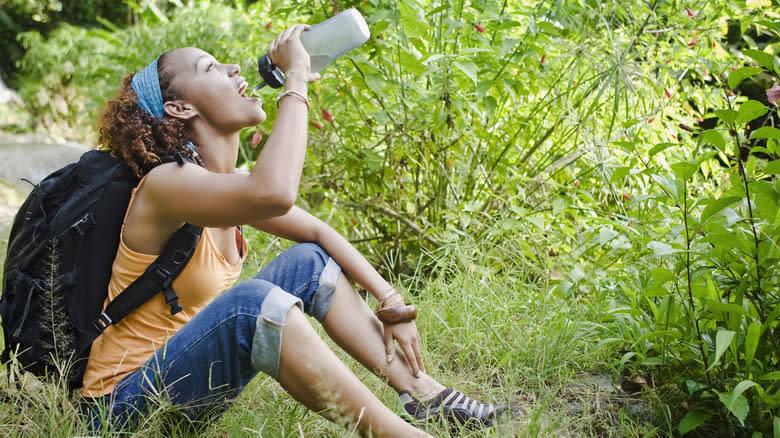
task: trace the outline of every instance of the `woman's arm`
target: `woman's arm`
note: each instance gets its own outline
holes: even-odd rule
[[[382,298],[392,287],[374,268],[356,248],[330,226],[302,209],[294,206],[286,214],[261,221],[250,225],[263,231],[297,242],[313,242],[319,244],[341,267],[346,274],[378,300]]]
[[[283,238],[298,242],[313,242],[319,244],[341,267],[344,273],[374,296],[377,300],[381,300],[390,291],[395,290],[374,268],[359,251],[333,228],[298,207],[293,207],[287,214],[250,224],[254,227]],[[392,362],[395,353],[394,340],[398,341],[399,345],[407,359],[407,363],[416,377],[424,368],[421,353],[421,340],[414,322],[389,325],[385,323],[383,328],[386,354],[388,363]],[[395,307],[404,303],[399,293],[385,300],[384,306]]]

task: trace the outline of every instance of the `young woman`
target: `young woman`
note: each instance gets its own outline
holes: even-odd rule
[[[399,392],[406,411],[419,421],[441,416],[453,422],[491,424],[508,406],[477,403],[451,388],[446,388],[425,373],[413,306],[405,306],[402,297],[337,231],[295,206],[307,142],[307,84],[320,78],[309,71],[310,60],[298,37],[307,27],[299,24],[283,31],[269,47],[270,58],[285,74],[284,90],[277,99],[278,113],[274,126],[253,170],[248,174],[235,171],[241,128],[262,123],[266,117],[259,99],[246,97],[247,84],[237,65],[221,64],[205,51],[189,47],[166,52],[138,74],[127,76],[117,97],[107,103],[99,122],[101,142],[142,177],[128,206],[107,298],[111,300],[147,268],[173,233],[186,222],[205,227],[195,254],[173,284],[183,310],[172,315],[161,293],[102,334],[93,344],[83,382],[83,394],[90,400],[92,429],[127,427],[161,397],[195,420],[220,414],[259,370],[271,376],[294,398],[325,417],[356,423],[360,434],[378,436],[427,436],[382,404],[331,351],[309,324],[303,312],[313,315],[337,344]],[[237,227],[247,223],[261,230],[301,243],[282,253],[253,278],[234,286],[247,250]],[[344,273],[372,294],[383,308],[375,314],[354,291]],[[160,157],[177,153],[193,159],[194,163],[162,163]]]

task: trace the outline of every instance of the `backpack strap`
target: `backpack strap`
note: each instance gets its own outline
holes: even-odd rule
[[[172,282],[182,271],[192,256],[198,244],[203,228],[189,224],[183,224],[164,246],[158,258],[148,267],[144,273],[140,276],[107,305],[106,309],[101,313],[93,325],[95,339],[110,325],[116,323],[146,302],[162,290],[167,304],[171,307],[172,315],[182,310],[178,303],[178,297],[172,286]]]

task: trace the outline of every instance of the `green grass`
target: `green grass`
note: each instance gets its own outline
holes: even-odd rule
[[[592,300],[606,299],[595,296],[585,300],[560,293],[559,288],[548,281],[530,282],[518,264],[506,263],[513,267],[496,273],[485,267],[495,261],[496,253],[482,254],[478,248],[453,246],[450,251],[472,254],[472,262],[464,270],[442,258],[437,264],[447,268],[431,278],[413,276],[401,283],[402,288],[413,289],[421,312],[418,320],[428,372],[446,385],[455,386],[475,398],[488,401],[508,400],[518,404],[523,412],[509,422],[483,431],[452,431],[443,426],[434,426],[428,430],[436,436],[497,437],[574,436],[652,436],[662,419],[654,417],[658,404],[648,397],[629,396],[612,390],[615,346],[605,340],[609,333]],[[196,428],[170,422],[169,408],[160,408],[147,417],[136,436],[212,437],[217,436],[349,436],[350,427],[334,424],[309,411],[289,397],[274,380],[262,375],[256,378],[218,421]],[[4,374],[0,379],[0,387],[5,396],[0,403],[0,435],[68,437],[86,435],[87,431],[78,413],[79,399],[55,384],[40,382],[28,375],[23,382],[24,390],[8,385]],[[388,406],[398,409],[396,393],[330,343],[340,356]],[[245,276],[279,250],[274,240],[249,230],[247,234],[257,252],[247,263]]]

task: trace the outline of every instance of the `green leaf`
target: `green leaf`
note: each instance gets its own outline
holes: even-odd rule
[[[749,380],[745,380],[736,385],[733,391],[721,393],[719,393],[719,398],[732,414],[739,419],[740,423],[744,426],[744,421],[749,410],[748,400],[742,395],[746,390],[754,386],[758,386],[758,384]]]
[[[780,129],[768,126],[764,126],[757,129],[751,133],[750,138],[752,139],[756,138],[773,139],[780,140]]]
[[[478,80],[477,75],[477,69],[478,71],[477,65],[473,62],[469,61],[461,62],[455,61],[454,65],[465,74],[473,81],[475,86],[476,86]]]
[[[773,434],[774,438],[780,438],[780,417],[774,417],[773,422]]]
[[[653,251],[656,256],[666,256],[681,252],[683,250],[673,248],[671,245],[661,242],[656,241],[652,241],[647,244],[647,247]]]
[[[610,183],[614,183],[615,182],[620,181],[627,175],[628,175],[631,169],[630,167],[624,167],[619,167],[613,170],[613,172],[610,178]]]
[[[761,376],[758,380],[780,380],[780,371],[774,371],[765,374]]]
[[[766,107],[760,102],[753,100],[746,100],[740,107],[737,114],[736,119],[736,123],[743,124],[753,120],[763,115],[768,111]]]
[[[674,280],[675,276],[669,269],[659,267],[651,270],[651,275],[656,285],[662,285],[669,281]]]
[[[667,189],[667,190],[676,201],[679,197],[679,193],[677,185],[674,181],[669,178],[654,174],[650,176],[654,181],[663,187]]]
[[[660,143],[654,146],[648,153],[649,157],[651,157],[660,152],[670,147],[675,146],[675,143],[671,143],[665,142],[667,143]]]
[[[740,396],[748,389],[754,386],[758,386],[758,384],[752,381],[748,380],[744,380],[736,385],[736,386],[732,392],[733,393],[732,397],[735,397]]]
[[[763,69],[755,67],[743,67],[733,71],[729,74],[728,81],[729,89],[730,87],[733,91],[743,80],[753,76],[763,71]]]
[[[713,111],[721,121],[727,124],[733,123],[736,118],[737,114],[736,110],[724,109],[719,110],[715,110]]]
[[[734,415],[744,427],[744,421],[749,411],[749,407],[747,399],[743,396],[731,397],[731,393],[719,393],[719,398],[724,405],[726,406],[730,413]]]
[[[691,178],[696,172],[698,170],[698,166],[688,162],[680,162],[669,165],[677,177],[682,180],[687,180]]]
[[[709,219],[727,207],[741,200],[743,197],[733,196],[728,196],[726,197],[720,198],[713,201],[706,206],[702,212],[700,219],[700,223],[703,224]]]
[[[602,245],[610,241],[619,235],[618,233],[610,228],[605,226],[606,227],[602,227],[596,239],[599,244]]]
[[[714,129],[710,129],[701,132],[701,138],[716,147],[717,149],[722,150],[726,147],[726,142],[724,138],[722,133],[718,130]]]
[[[424,37],[428,29],[427,21],[419,18],[418,11],[414,6],[419,7],[416,2],[408,1],[398,2],[398,9],[400,13],[400,22],[405,34],[409,37],[417,36],[420,37]]]
[[[711,370],[715,366],[720,362],[720,358],[729,346],[733,339],[736,332],[722,329],[717,331],[716,338],[716,347],[715,356],[710,366],[708,367],[707,372]]]
[[[733,313],[741,315],[746,315],[747,311],[743,307],[736,304],[730,303],[725,303],[717,301],[711,300],[707,300],[707,306],[711,312],[716,312]]]
[[[678,430],[680,435],[684,435],[689,432],[695,429],[705,423],[708,419],[712,417],[712,413],[703,411],[689,411],[685,416],[680,422],[678,426]]]
[[[753,49],[746,49],[741,52],[753,59],[762,67],[768,70],[773,70],[774,66],[774,56],[765,52]]]
[[[761,332],[761,326],[755,322],[751,322],[746,332],[745,339],[745,371],[749,373],[752,362],[759,343]]]
[[[765,173],[770,174],[780,174],[780,160],[776,160],[769,162],[766,166],[764,170]]]

